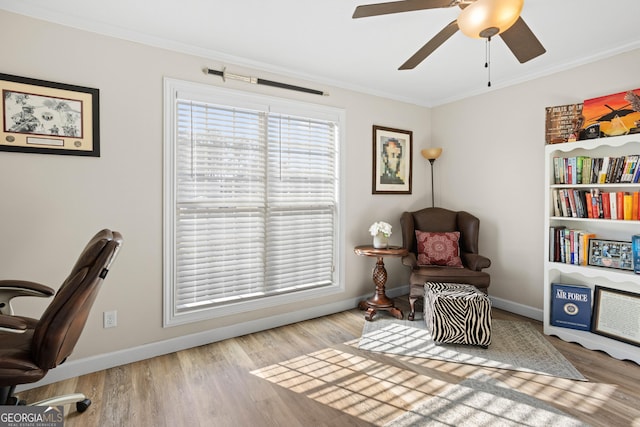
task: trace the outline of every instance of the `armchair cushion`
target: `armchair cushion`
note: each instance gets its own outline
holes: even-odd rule
[[[460,255],[459,242],[460,232],[427,232],[416,230],[416,234],[418,254],[417,261],[419,266],[432,265],[445,266],[459,268],[463,267]]]

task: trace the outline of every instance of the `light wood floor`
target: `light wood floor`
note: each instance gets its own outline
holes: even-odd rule
[[[382,425],[450,385],[455,384],[479,370],[518,390],[544,401],[577,418],[595,426],[640,426],[640,366],[632,362],[616,360],[603,353],[587,350],[576,344],[566,343],[554,337],[546,337],[590,381],[582,382],[519,372],[478,367],[431,360],[389,355],[361,351],[356,347],[364,322],[363,311],[353,310],[191,349],[91,374],[23,392],[19,398],[35,401],[51,396],[79,391],[91,396],[93,403],[85,413],[79,414],[67,407],[66,427],[147,426],[231,426],[235,427],[294,426],[363,426]],[[541,331],[541,323],[494,309],[493,318],[530,321]],[[404,297],[395,300],[406,316],[407,304]]]

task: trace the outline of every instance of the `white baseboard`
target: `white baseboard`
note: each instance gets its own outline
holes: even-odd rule
[[[35,383],[20,386],[15,390],[20,391],[42,386],[75,377],[131,363],[174,352],[260,331],[352,309],[362,300],[372,295],[368,295],[324,305],[243,323],[153,343],[105,354],[69,361],[52,370],[41,380]],[[542,310],[537,309],[497,298],[491,298],[493,305],[497,308],[538,320],[542,320]],[[392,299],[409,293],[409,285],[387,289],[387,295]]]
[[[205,331],[198,333],[112,352],[75,360],[68,361],[49,371],[47,375],[38,382],[22,385],[16,388],[16,391],[25,390],[114,367],[135,362],[170,353],[252,333],[352,309],[363,299],[371,296],[367,295],[366,297],[359,297],[320,306],[313,307],[298,311],[285,313],[270,317]],[[403,294],[392,289],[387,293],[392,298]],[[407,286],[404,293],[409,291]]]
[[[489,296],[493,307],[539,321],[543,321],[543,310],[517,303],[511,301]]]

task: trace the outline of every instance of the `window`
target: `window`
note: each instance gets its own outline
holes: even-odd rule
[[[225,90],[208,86],[165,79],[165,249],[164,276],[165,300],[164,319],[167,326],[271,306],[340,291],[339,253],[339,144],[344,112],[332,108]]]

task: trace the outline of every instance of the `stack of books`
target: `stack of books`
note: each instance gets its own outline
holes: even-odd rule
[[[549,261],[578,265],[588,265],[589,240],[596,237],[595,233],[591,233],[584,230],[568,229],[564,226],[555,226],[550,227],[549,244]]]
[[[553,161],[554,169],[554,184],[594,184],[617,183],[636,183],[640,182],[640,168],[638,164],[640,159],[640,155],[626,155],[628,156],[610,157],[600,157],[594,158],[586,156],[564,157],[554,157]]]
[[[618,220],[640,220],[640,192],[636,191],[632,192],[616,191],[603,191],[597,188],[590,189],[554,189],[552,192],[553,215],[559,217],[596,218]]]

